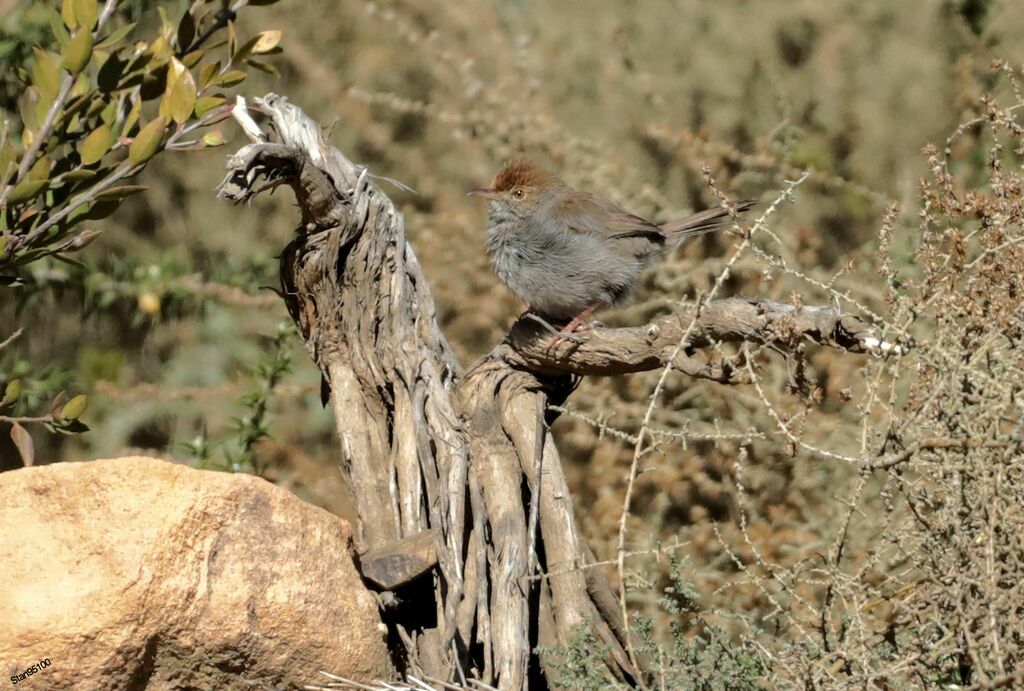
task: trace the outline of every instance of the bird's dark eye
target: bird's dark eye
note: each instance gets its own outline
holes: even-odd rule
[[[524,196],[524,191],[521,189],[517,189],[513,191],[513,196],[518,199],[522,199]]]

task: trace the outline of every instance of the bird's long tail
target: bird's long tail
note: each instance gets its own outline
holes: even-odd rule
[[[727,226],[731,218],[728,211],[721,207],[715,207],[684,218],[669,222],[661,226],[665,234],[673,243],[678,244],[688,238],[699,235],[720,230]],[[755,205],[755,200],[744,200],[735,205],[738,213],[743,213]]]

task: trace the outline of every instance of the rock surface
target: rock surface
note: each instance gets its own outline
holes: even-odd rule
[[[15,685],[29,689],[278,689],[325,681],[318,669],[361,680],[392,677],[393,673],[375,600],[362,584],[350,556],[351,528],[345,521],[253,476],[199,470],[150,458],[133,457],[35,467],[0,473],[0,552],[5,562],[0,572],[0,660],[5,684],[46,658],[51,662]]]

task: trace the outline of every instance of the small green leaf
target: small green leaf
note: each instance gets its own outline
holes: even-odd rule
[[[165,63],[172,57],[173,51],[170,45],[164,36],[160,36],[154,40],[150,46],[148,51],[157,65]]]
[[[70,400],[63,408],[60,416],[69,420],[76,420],[84,413],[87,408],[88,404],[87,396],[83,394],[79,394]]]
[[[52,32],[62,50],[67,46],[70,40],[70,35],[67,28],[64,23],[60,14],[52,7],[46,5],[47,18]]]
[[[22,384],[20,379],[12,379],[6,386],[4,396],[0,402],[0,406],[5,406],[16,402],[20,395],[22,390]]]
[[[33,198],[46,186],[47,180],[30,180],[26,179],[17,185],[10,194],[8,198],[8,202],[14,204],[23,202]]]
[[[186,10],[179,23],[177,31],[177,45],[180,52],[185,53],[190,48],[195,37],[196,29],[195,21],[190,10]]]
[[[35,57],[30,71],[32,83],[47,100],[51,101],[55,99],[60,87],[60,69],[59,62],[54,54],[48,52],[36,46],[33,50]]]
[[[21,457],[23,462],[26,467],[32,466],[34,461],[34,447],[31,436],[19,423],[14,422],[11,428],[10,435],[13,442]]]
[[[197,100],[195,107],[195,112],[197,116],[201,118],[216,108],[222,105],[226,102],[226,97],[218,95],[214,95],[212,96],[205,96]]]
[[[142,101],[136,98],[122,126],[120,133],[121,136],[125,136],[130,134],[140,119]]]
[[[256,46],[260,40],[260,34],[251,38],[239,47],[233,56],[232,63],[237,65],[252,55]]]
[[[202,143],[207,147],[217,147],[225,144],[226,140],[223,134],[220,130],[214,130],[205,134],[202,138]]]
[[[269,30],[258,33],[258,40],[252,50],[252,54],[264,54],[269,52],[278,46],[284,33],[280,30]]]
[[[132,195],[145,191],[149,187],[142,185],[123,185],[105,190],[97,195],[96,197],[97,201],[120,200]]]
[[[201,87],[205,89],[212,81],[220,68],[220,60],[212,62],[204,63],[200,69],[199,76],[199,83]]]
[[[77,27],[77,21],[74,12],[74,0],[63,0],[61,10],[61,15],[64,22],[69,29],[73,29]]]
[[[106,106],[102,106],[102,100],[98,100],[102,107],[100,111],[100,118],[102,123],[110,125],[114,124],[119,113],[118,103],[114,101],[109,102]],[[89,111],[93,111],[91,107]]]
[[[246,72],[239,70],[232,70],[215,78],[211,83],[213,86],[230,87],[236,85],[242,82],[247,76]]]
[[[62,434],[80,434],[89,431],[90,428],[82,423],[78,420],[72,420],[62,423],[60,427],[54,430]]]
[[[3,184],[7,175],[7,170],[17,160],[17,153],[11,141],[7,138],[0,147],[0,184]]]
[[[68,397],[65,391],[61,390],[50,404],[50,413],[51,417],[58,418],[62,417],[60,412],[68,401]]]
[[[114,30],[99,43],[95,46],[96,50],[103,50],[118,47],[117,45],[134,29],[137,23],[133,22],[122,26]]]
[[[78,30],[72,38],[64,55],[63,66],[71,73],[76,75],[80,72],[87,66],[92,55],[93,45],[92,31],[83,27]]]
[[[161,31],[164,36],[170,36],[173,32],[173,28],[167,14],[166,8],[158,5],[157,10],[161,20],[162,27]]]
[[[169,116],[177,123],[185,122],[191,115],[195,106],[197,95],[195,82],[189,70],[176,58],[172,58],[170,70],[176,73],[172,80],[169,72],[169,81],[168,90],[165,96]]]
[[[100,160],[106,154],[109,149],[111,141],[111,130],[109,126],[104,124],[88,135],[82,142],[79,148],[82,163],[85,165],[90,165]]]
[[[228,45],[228,53],[230,60],[234,60],[234,57],[237,51],[237,36],[234,21],[227,21]]]
[[[98,13],[98,4],[97,0],[74,0],[74,12],[77,23],[81,28],[91,31],[97,21]]]
[[[278,69],[274,66],[268,63],[261,62],[253,59],[248,59],[244,63],[260,71],[270,75],[280,80],[281,75]]]
[[[161,143],[166,125],[166,119],[162,116],[158,116],[144,127],[136,136],[129,148],[129,158],[132,163],[139,164],[146,162],[157,152]]]
[[[186,67],[193,68],[201,61],[210,50],[211,46],[207,45],[196,49],[184,55],[181,59],[182,62]]]
[[[19,109],[23,124],[28,131],[36,131],[41,127],[42,121],[39,117],[39,111],[43,109],[41,105],[43,101],[39,91],[36,87],[30,86],[24,91],[19,100]],[[46,99],[46,103],[52,102],[52,99]]]
[[[94,179],[98,177],[98,171],[79,168],[77,168],[62,175],[62,179],[69,182],[76,183]],[[73,217],[74,213],[73,211],[70,217]]]
[[[53,165],[52,159],[47,154],[39,158],[36,162],[28,171],[27,179],[32,181],[47,180],[52,169]]]
[[[121,200],[117,199],[110,200],[100,200],[90,205],[86,213],[81,216],[82,220],[102,220],[108,217],[114,213],[120,205]]]

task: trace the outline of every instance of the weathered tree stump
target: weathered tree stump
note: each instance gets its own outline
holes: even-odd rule
[[[502,342],[465,372],[439,329],[428,283],[405,236],[403,218],[367,172],[325,141],[319,126],[283,97],[271,94],[255,101],[254,110],[268,117],[268,132],[261,132],[240,101],[234,114],[253,141],[231,157],[220,196],[244,202],[259,192],[285,183],[294,188],[302,221],[280,258],[284,301],[329,389],[341,446],[341,469],[354,497],[359,519],[357,540],[369,581],[381,588],[401,588],[389,619],[400,662],[410,672],[451,680],[467,675],[503,689],[523,689],[529,676],[547,674],[531,651],[536,644],[566,645],[578,626],[588,626],[609,647],[609,672],[628,685],[640,675],[623,622],[619,595],[598,568],[576,525],[570,491],[546,421],[549,404],[564,402],[580,376],[621,374],[671,366],[689,375],[725,382],[742,381],[743,372],[692,357],[697,350],[720,341],[770,342],[778,349],[808,341],[859,352],[875,349],[879,342],[860,321],[825,307],[798,307],[765,301],[738,299],[717,300],[636,328],[598,329],[549,350],[550,332],[531,318],[519,319]]]

